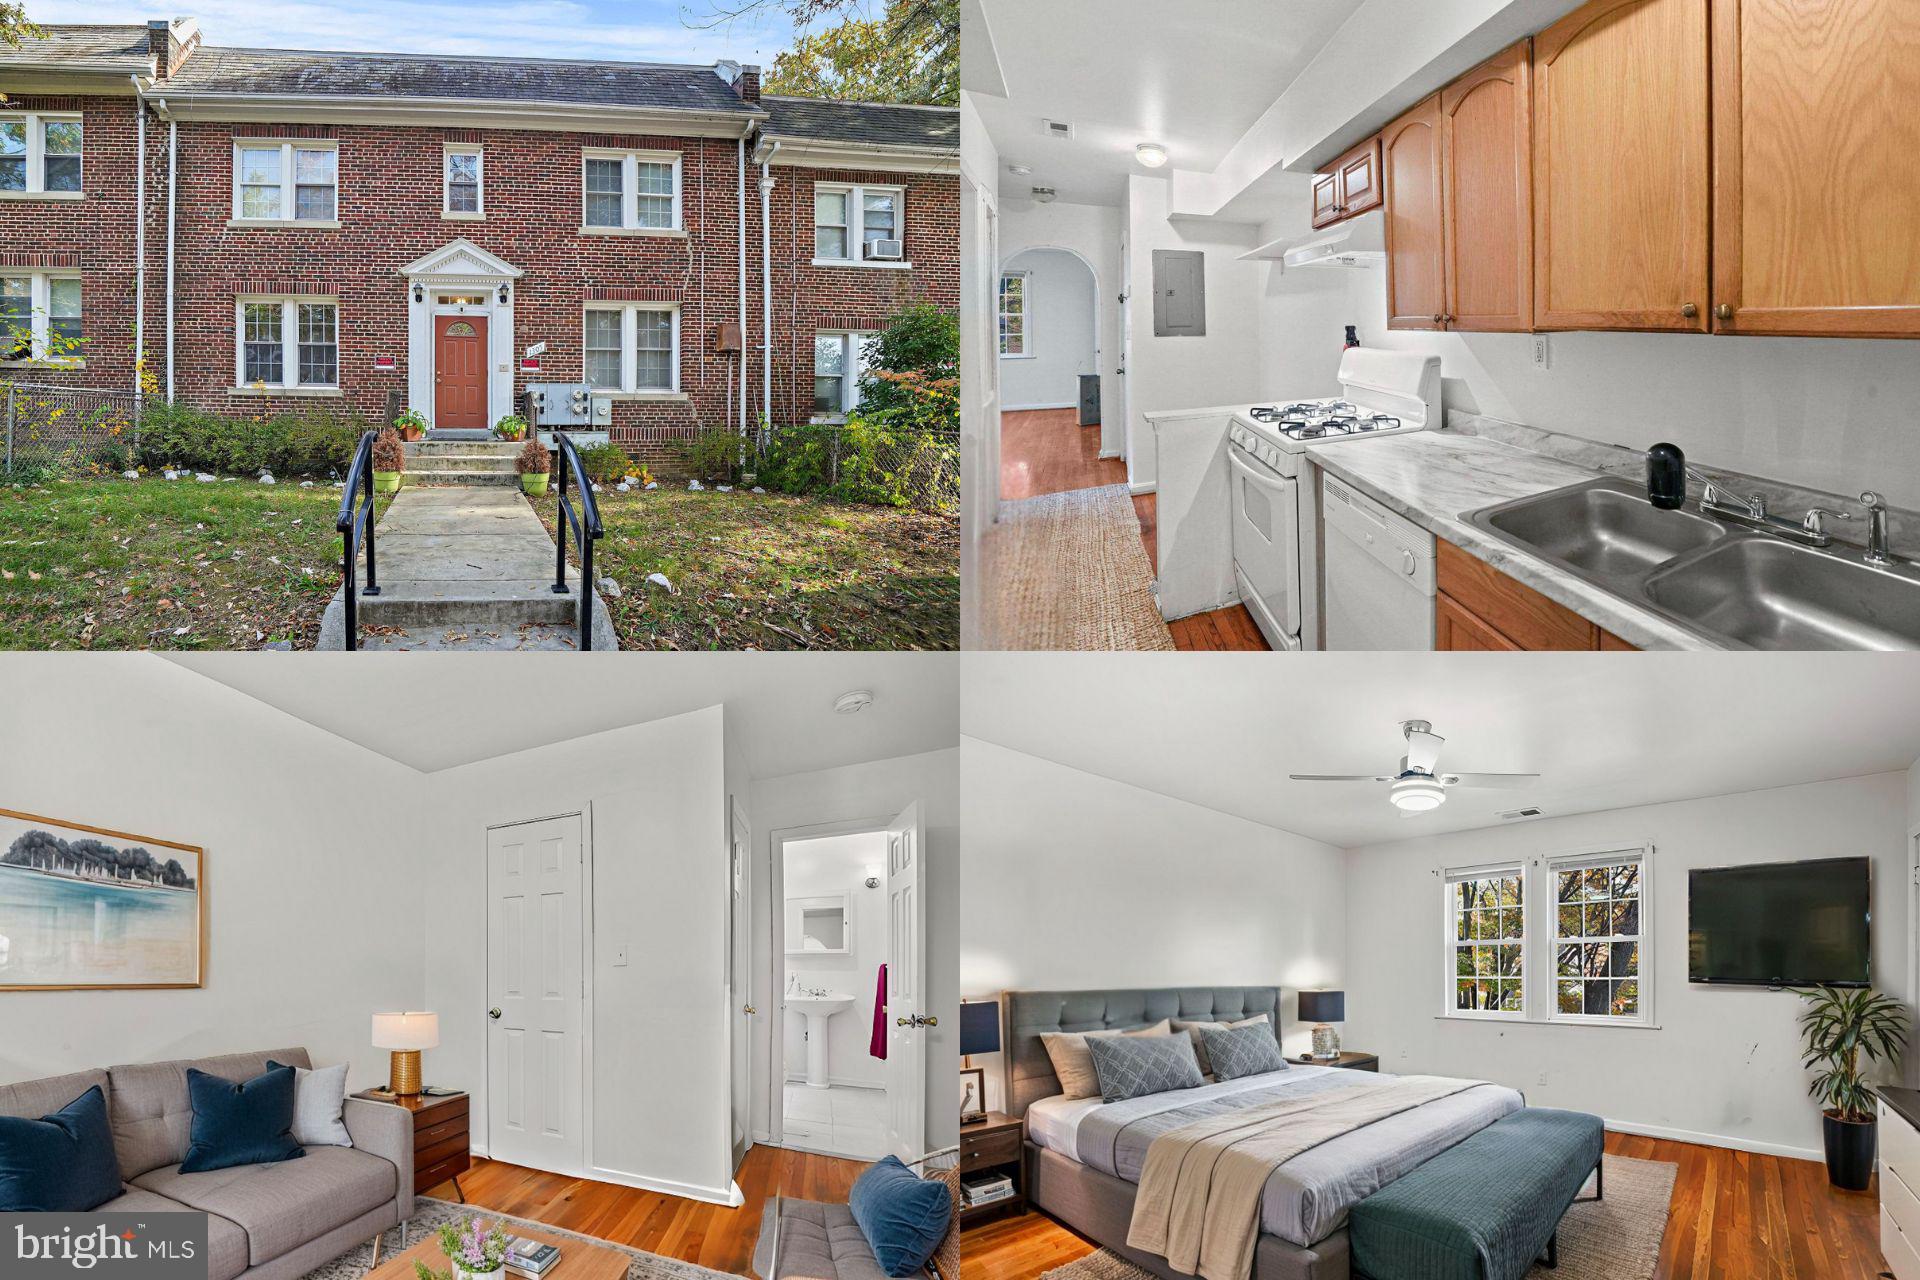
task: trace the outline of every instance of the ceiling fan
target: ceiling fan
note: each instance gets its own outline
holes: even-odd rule
[[[1398,773],[1381,775],[1342,775],[1290,774],[1291,780],[1317,782],[1377,782],[1389,784],[1389,800],[1407,816],[1436,809],[1446,798],[1446,789],[1455,786],[1483,788],[1508,788],[1521,786],[1538,779],[1540,775],[1531,773],[1476,773],[1435,771],[1440,749],[1445,739],[1433,733],[1430,721],[1411,720],[1400,723],[1408,747]]]

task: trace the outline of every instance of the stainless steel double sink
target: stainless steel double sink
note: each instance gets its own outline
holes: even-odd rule
[[[1469,523],[1590,583],[1727,647],[1771,650],[1920,649],[1920,572],[1903,562],[1881,567],[1867,563],[1856,548],[1815,549],[1729,525],[1687,508],[1672,510],[1653,507],[1640,487],[1612,476],[1468,512]]]

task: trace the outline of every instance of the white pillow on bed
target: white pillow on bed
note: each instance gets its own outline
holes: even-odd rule
[[[1173,1030],[1187,1033],[1192,1039],[1198,1064],[1203,1075],[1212,1077],[1213,1069],[1204,1044],[1202,1032],[1208,1029],[1222,1029],[1268,1023],[1268,1015],[1263,1013],[1236,1022],[1214,1021],[1173,1021]]]
[[[1072,1098],[1098,1097],[1101,1091],[1086,1042],[1089,1037],[1129,1036],[1136,1037],[1171,1035],[1171,1020],[1163,1019],[1157,1023],[1131,1030],[1111,1030],[1080,1033],[1041,1033],[1042,1043],[1050,1058],[1065,1097]]]

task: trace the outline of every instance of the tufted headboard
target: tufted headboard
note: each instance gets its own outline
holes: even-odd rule
[[[1009,1115],[1020,1118],[1033,1102],[1062,1091],[1041,1038],[1041,1033],[1130,1029],[1155,1023],[1164,1018],[1206,1021],[1232,1021],[1266,1013],[1277,1041],[1281,1038],[1281,988],[1232,986],[1149,989],[1096,989],[1073,991],[1009,991],[1002,994],[1006,1072],[1005,1106]]]

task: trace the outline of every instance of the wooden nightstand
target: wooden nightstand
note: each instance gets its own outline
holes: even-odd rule
[[[462,1203],[466,1200],[456,1178],[470,1169],[470,1097],[466,1094],[431,1096],[425,1095],[395,1096],[364,1090],[353,1097],[400,1107],[413,1113],[414,1133],[414,1192],[417,1196],[444,1182],[451,1181]]]
[[[989,1112],[985,1120],[962,1126],[960,1140],[960,1169],[963,1181],[976,1172],[989,1171],[1011,1177],[1014,1193],[1013,1197],[961,1210],[961,1224],[963,1228],[1005,1213],[1024,1213],[1026,1209],[1026,1179],[1023,1151],[1024,1122],[998,1112]]]
[[[1342,1051],[1337,1060],[1319,1059],[1307,1054],[1291,1060],[1304,1065],[1313,1065],[1375,1072],[1379,1072],[1379,1059],[1377,1055],[1353,1052]]]

